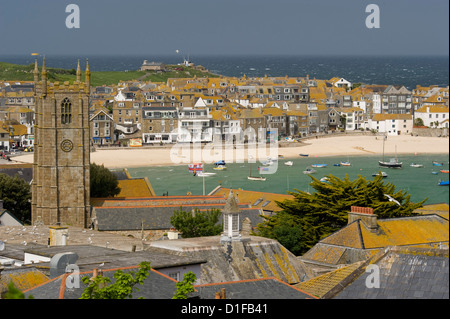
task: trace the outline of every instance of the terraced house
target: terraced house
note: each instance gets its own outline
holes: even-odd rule
[[[176,107],[168,106],[151,106],[151,107],[142,107],[142,123],[141,127],[142,131],[142,138],[143,144],[164,143],[174,143],[177,139],[177,131],[179,123],[178,120],[178,110]]]

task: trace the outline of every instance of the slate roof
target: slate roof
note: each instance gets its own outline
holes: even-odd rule
[[[268,278],[250,280],[246,280],[231,282],[225,282],[212,284],[196,285],[195,288],[200,299],[215,299],[216,292],[221,291],[224,287],[226,295],[226,299],[316,299],[318,298],[304,291],[303,291],[276,278],[272,277]]]
[[[79,256],[76,262],[81,272],[86,271],[91,271],[99,265],[103,263],[105,268],[115,268],[128,267],[138,265],[141,261],[146,261],[150,262],[153,269],[159,269],[171,267],[183,266],[206,263],[205,259],[200,258],[193,256],[177,256],[154,249],[149,248],[144,251],[129,252],[120,250],[96,246],[88,245],[55,246],[49,247],[42,245],[34,245],[32,248],[23,250],[24,252],[46,257],[51,258],[56,254],[70,252],[75,253]],[[40,263],[39,267],[45,269],[49,263]]]
[[[208,204],[204,205],[196,204],[185,204],[183,205],[140,206],[128,207],[96,207],[95,212],[97,220],[97,229],[101,231],[114,231],[137,230],[149,230],[168,229],[173,228],[170,220],[175,210],[179,210],[181,206],[186,211],[190,211],[196,208],[201,210],[214,209],[223,209],[224,204]],[[262,222],[261,211],[258,209],[245,208],[241,206],[240,225],[245,217],[249,217],[254,227],[256,224]],[[222,223],[222,218],[219,218],[219,222]]]
[[[367,288],[366,283],[368,276],[372,274],[372,271],[364,272],[349,285],[335,295],[334,299],[449,299],[449,259],[448,250],[439,250],[414,248],[415,249],[391,249],[379,259],[373,262],[379,269],[380,287]]]
[[[135,299],[142,297],[146,299],[171,299],[176,291],[176,281],[153,269],[152,268],[148,276],[144,281],[142,285],[135,285],[139,290],[134,289],[132,295],[134,300]],[[49,281],[35,288],[24,291],[25,296],[27,297],[31,295],[36,299],[79,299],[86,286],[81,282],[79,288],[67,288],[66,285],[67,274],[64,274]],[[113,282],[114,280],[112,277],[117,270],[120,269],[125,272],[138,270],[139,266],[133,266],[131,267],[127,267],[111,269],[107,269],[103,270],[103,275],[109,277]],[[86,276],[91,277],[93,272],[80,272],[80,278]]]
[[[356,220],[334,233],[323,239],[302,256],[302,260],[307,261],[312,261],[331,265],[346,264],[366,259],[375,253],[379,250],[389,246],[407,246],[438,247],[443,244],[448,246],[449,238],[449,225],[448,220],[438,215],[430,214],[426,215],[387,219],[381,219],[377,221],[379,227],[376,232],[371,232],[364,224],[361,220]]]

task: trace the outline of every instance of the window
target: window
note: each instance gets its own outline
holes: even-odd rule
[[[180,277],[180,272],[175,272],[177,273],[169,273],[168,277],[169,276],[171,278],[176,279],[174,280],[179,281]]]
[[[61,104],[61,124],[71,124],[72,122],[72,118],[71,109],[72,105],[69,99],[67,98],[65,98]]]

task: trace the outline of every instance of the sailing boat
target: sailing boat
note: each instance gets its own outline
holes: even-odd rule
[[[266,177],[258,176],[252,176],[251,172],[252,170],[252,164],[250,161],[249,165],[250,163],[250,173],[248,177],[248,180],[261,181],[266,181]]]
[[[379,161],[379,166],[391,168],[401,168],[402,166],[402,162],[398,162],[397,157],[397,153],[396,151],[396,156],[395,158],[391,158],[390,161],[385,161],[384,154],[384,146],[386,137],[384,137],[383,140],[383,157],[382,161]]]

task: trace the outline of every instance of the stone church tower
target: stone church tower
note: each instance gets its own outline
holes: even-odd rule
[[[35,63],[34,79],[35,89],[35,135],[32,192],[32,223],[41,222],[46,225],[68,225],[82,227],[87,227],[90,214],[89,167],[90,163],[89,134],[89,115],[90,71],[87,62],[85,83],[81,81],[81,73],[79,61],[75,83],[63,82],[47,83],[47,74],[44,57],[40,82],[37,61]]]

